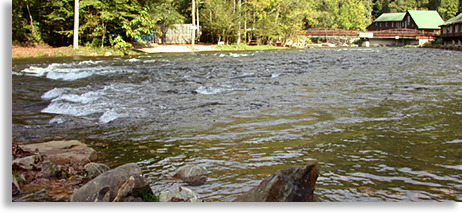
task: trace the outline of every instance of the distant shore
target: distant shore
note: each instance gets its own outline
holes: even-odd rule
[[[132,56],[156,53],[169,53],[192,52],[217,51],[234,51],[257,50],[268,50],[294,48],[295,47],[285,47],[266,45],[261,45],[251,46],[243,44],[238,45],[236,44],[219,46],[212,44],[196,44],[193,51],[191,45],[182,44],[178,45],[159,45],[155,44],[147,45],[141,45],[139,44],[130,49],[123,51],[114,49],[110,47],[97,48],[81,47],[77,50],[75,50],[71,47],[54,47],[46,45],[26,46],[12,45],[12,59],[36,58],[47,57],[83,56],[119,56],[134,55]],[[446,49],[453,50],[462,50],[462,47],[458,47],[439,45],[426,45],[422,47]],[[310,44],[303,48],[324,47],[329,45],[317,44]]]
[[[12,59],[36,58],[47,57],[55,57],[78,56],[105,56],[109,55],[113,56],[136,55],[140,55],[140,53],[130,49],[125,51],[114,49],[110,47],[96,48],[84,47],[80,47],[76,50],[73,49],[72,46],[62,47],[54,47],[47,45],[26,46],[12,45]]]
[[[238,45],[236,44],[219,46],[214,44],[204,44],[195,44],[194,48],[189,44],[162,45],[154,44],[134,44],[133,47],[124,51],[115,49],[109,47],[97,48],[81,47],[77,50],[73,50],[72,46],[66,47],[54,47],[46,45],[26,46],[12,45],[12,59],[36,58],[47,57],[83,56],[132,56],[156,53],[169,53],[192,52],[217,51],[232,51],[255,50],[285,49],[285,47],[281,47],[268,45],[261,45],[251,46],[243,44]]]

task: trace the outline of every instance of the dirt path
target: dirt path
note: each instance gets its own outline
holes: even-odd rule
[[[52,57],[70,55],[74,54],[75,52],[74,50],[68,47],[58,47],[56,48],[49,46],[44,45],[32,46],[25,47],[21,46],[13,45],[12,48],[12,58],[20,58],[39,57],[43,57],[47,56]]]

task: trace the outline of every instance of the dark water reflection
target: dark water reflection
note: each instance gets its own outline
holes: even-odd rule
[[[203,198],[213,201],[229,201],[256,185],[266,176],[278,170],[317,162],[320,173],[315,193],[324,201],[462,201],[462,131],[461,127],[462,107],[462,52],[427,49],[383,48],[361,49],[333,49],[166,55],[154,55],[131,58],[66,58],[29,61],[13,60],[13,141],[24,144],[60,138],[81,140],[98,151],[101,161],[113,167],[130,162],[138,162],[155,191],[182,185],[169,177],[180,167],[189,163],[203,164],[211,173],[207,184],[191,188]]]

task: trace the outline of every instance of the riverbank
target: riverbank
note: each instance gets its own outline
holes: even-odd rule
[[[132,56],[156,53],[168,53],[191,52],[218,51],[231,51],[254,50],[261,50],[284,49],[284,47],[271,46],[267,45],[254,46],[242,45],[225,45],[221,46],[209,44],[196,44],[193,49],[190,45],[183,44],[177,45],[169,45],[147,44],[133,44],[132,48],[124,51],[115,49],[108,47],[99,48],[81,47],[77,50],[72,49],[72,47],[52,47],[47,45],[27,46],[25,47],[17,45],[12,46],[12,59],[30,58],[51,57],[74,56],[78,55],[83,56],[115,56],[134,55]]]
[[[67,141],[52,141],[41,143],[24,145],[12,144],[12,191],[13,201],[21,202],[34,201],[43,201],[34,197],[36,192],[43,191],[51,201],[74,202],[205,202],[210,200],[201,199],[194,191],[184,186],[199,186],[207,183],[209,172],[204,166],[196,164],[189,164],[178,168],[173,178],[182,181],[181,186],[174,189],[164,190],[156,194],[151,188],[149,183],[144,177],[140,166],[136,163],[126,163],[111,170],[106,164],[98,163],[99,159],[95,150],[76,140]],[[314,194],[315,186],[318,175],[316,164],[312,163],[305,166],[280,170],[265,178],[259,185],[235,198],[232,202],[321,202]]]
[[[139,55],[139,52],[131,50],[121,51],[123,50],[116,50],[112,48],[108,47],[99,48],[81,47],[80,46],[78,50],[74,50],[71,46],[67,47],[54,47],[46,45],[26,46],[12,45],[12,59],[30,58],[51,57],[76,56],[102,56],[113,55],[117,56],[130,55]]]

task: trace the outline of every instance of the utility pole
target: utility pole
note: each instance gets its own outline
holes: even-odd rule
[[[73,49],[78,49],[78,37],[79,19],[79,0],[73,0],[75,1],[74,18],[74,26],[73,43]]]
[[[196,29],[195,26],[195,0],[192,0],[192,27],[191,25],[192,33],[192,37],[191,46],[192,50],[194,50],[195,36]]]
[[[239,17],[238,24],[238,33],[237,44],[240,44],[241,38],[241,0],[239,0],[238,3],[238,14],[239,12],[238,17]]]

